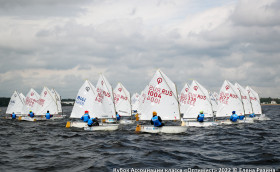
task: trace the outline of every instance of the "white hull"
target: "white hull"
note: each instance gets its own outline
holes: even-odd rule
[[[103,125],[88,127],[89,126],[85,127],[84,126],[84,130],[89,131],[113,131],[118,129],[119,124],[106,124],[108,125]]]
[[[45,119],[47,118],[44,116],[36,116],[32,118],[28,116],[22,116],[18,117],[18,120],[25,121],[39,121],[48,120],[63,119],[64,117],[64,115],[57,115],[59,116],[54,116],[49,119]]]
[[[212,122],[204,121],[206,122],[191,121],[185,121],[187,122],[182,122],[182,126],[188,126],[199,127],[203,127],[216,126],[220,124],[217,122]]]
[[[105,123],[116,123],[116,119],[103,119],[102,122]]]
[[[80,122],[76,121],[73,122],[67,121],[66,128],[74,127],[77,128],[81,128],[88,127],[87,122],[78,121]]]
[[[37,121],[37,118],[33,117],[35,118],[28,117],[30,116],[27,116],[23,117],[19,117],[18,120],[23,121],[31,121],[32,122]]]
[[[233,122],[229,120],[220,120],[222,121],[217,121],[221,124],[229,125],[234,124],[238,124],[240,122],[236,121],[238,122]]]
[[[225,120],[217,121],[221,124],[230,125],[230,124],[234,124],[249,123],[254,123],[254,121],[250,119],[245,119],[243,120],[238,120],[235,122],[233,122],[229,120]]]
[[[135,122],[135,120],[128,120],[122,119],[124,120],[120,120],[119,123],[122,124],[127,125],[136,123]]]
[[[246,118],[242,120],[238,120],[238,123],[254,123],[254,120],[251,118]]]
[[[137,125],[136,130],[138,132],[155,133],[172,133],[174,134],[179,133],[183,133],[187,131],[187,127],[185,126],[167,126],[159,127],[155,127],[151,125]]]

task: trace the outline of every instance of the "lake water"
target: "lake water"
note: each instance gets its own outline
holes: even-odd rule
[[[77,171],[111,171],[139,169],[178,169],[218,169],[214,172],[233,172],[234,168],[245,168],[252,169],[263,168],[279,170],[280,166],[280,106],[263,106],[263,112],[273,120],[269,121],[260,121],[253,124],[248,124],[228,125],[204,128],[189,128],[186,133],[174,135],[170,134],[135,134],[135,125],[125,126],[120,126],[119,131],[107,132],[87,132],[77,129],[65,128],[66,120],[68,122],[72,107],[63,107],[64,113],[68,116],[65,119],[53,121],[42,121],[32,122],[0,119],[0,171]],[[5,114],[5,108],[2,107],[1,115]],[[221,167],[223,171],[219,171]]]

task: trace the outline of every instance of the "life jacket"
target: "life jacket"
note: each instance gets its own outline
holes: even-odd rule
[[[204,120],[204,114],[199,114],[197,119],[199,123],[200,122],[203,122]]]
[[[90,118],[89,114],[85,113],[87,114],[84,114],[81,118],[81,120],[85,121],[83,122],[88,122],[88,121]]]
[[[118,114],[116,114],[116,119],[119,120],[120,120],[120,115]]]
[[[51,117],[50,113],[46,113],[46,119],[50,119]]]
[[[158,127],[162,125],[160,121],[158,120],[158,116],[154,116],[152,119],[153,122],[155,127]]]
[[[248,116],[252,118],[254,117],[257,116],[253,113]]]
[[[31,113],[30,111],[29,116],[33,118],[34,117],[34,113],[32,111]]]
[[[90,126],[95,123],[99,125],[97,120],[95,119],[97,118],[90,118],[88,121],[88,126]]]
[[[230,119],[232,122],[236,122],[238,119],[239,118],[237,114],[232,114],[230,118]]]
[[[11,116],[12,116],[12,119],[16,119],[16,114],[13,113]]]
[[[239,116],[239,120],[243,120],[245,116],[243,115],[244,116]]]

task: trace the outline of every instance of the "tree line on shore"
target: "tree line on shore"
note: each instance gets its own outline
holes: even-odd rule
[[[273,98],[270,97],[266,98],[260,98],[260,102],[262,103],[266,103],[270,104],[272,102],[270,101],[274,101],[278,104],[280,104],[280,99],[278,98]],[[9,103],[10,99],[11,98],[4,97],[0,97],[0,107],[7,107]],[[74,99],[62,99],[62,106],[72,106],[71,104],[65,103],[63,102],[73,102],[76,100]]]
[[[11,98],[1,97],[0,98],[0,107],[7,107],[9,103],[10,99]],[[62,99],[62,100],[62,104],[61,102],[62,106],[72,106],[72,105],[67,103],[63,103],[64,102],[70,102],[68,101],[73,102],[76,100],[74,99]]]

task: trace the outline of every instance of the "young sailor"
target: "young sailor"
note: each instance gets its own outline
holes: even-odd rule
[[[89,127],[94,126],[99,126],[98,118],[97,117],[95,118],[90,118],[88,121],[88,125]]]
[[[47,118],[45,119],[49,119],[54,116],[52,115],[50,115],[49,110],[48,110],[45,116]]]
[[[160,127],[165,125],[163,124],[160,116],[157,116],[157,112],[154,111],[153,114],[153,116],[151,120],[151,124],[155,126],[156,127]]]
[[[32,111],[31,109],[28,115],[29,116],[32,118],[35,116],[33,112]]]
[[[253,113],[248,116],[251,118],[253,118],[257,116]]]
[[[11,115],[12,119],[16,119],[16,114],[13,112]]]
[[[197,121],[199,122],[203,122],[204,120],[204,116],[203,111],[200,111],[200,113],[197,117]]]
[[[235,112],[236,111],[232,111],[232,115],[231,115],[230,119],[232,122],[236,122],[237,121],[239,117],[238,116]]]
[[[81,121],[82,120],[85,122],[89,122],[87,121],[91,118],[90,117],[88,113],[90,112],[86,111],[85,110],[85,114],[81,117]]]
[[[121,116],[117,113],[119,112],[116,112],[116,117],[117,121],[119,121]]]

